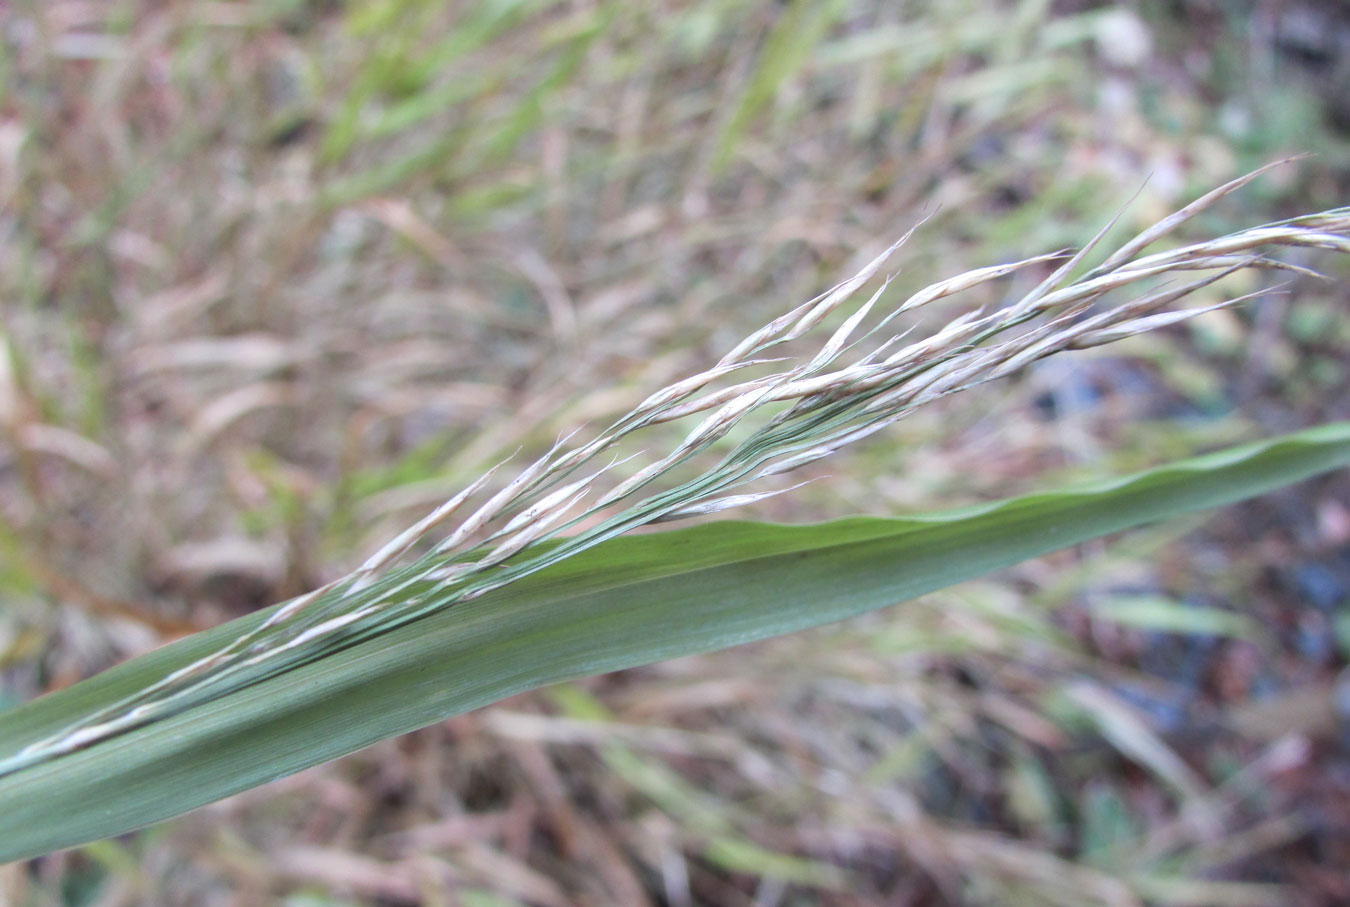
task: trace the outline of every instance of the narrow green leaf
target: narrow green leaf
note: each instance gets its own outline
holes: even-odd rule
[[[86,748],[0,777],[0,860],[17,859],[131,830],[520,691],[568,679],[739,644],[826,623],[901,601],[1090,538],[1252,496],[1350,462],[1350,423],[1336,423],[1078,489],[1039,494],[933,516],[898,519],[862,518],[798,527],[727,521],[677,531],[617,538],[520,581],[244,689]],[[37,701],[0,713],[0,760],[226,642],[264,619],[265,611],[192,637]]]
[[[1161,596],[1120,596],[1093,607],[1093,613],[1096,617],[1126,626],[1157,632],[1196,635],[1226,636],[1238,639],[1250,639],[1257,635],[1257,628],[1253,621],[1245,616],[1210,607],[1194,606]]]
[[[718,138],[713,165],[715,171],[720,171],[729,161],[737,143],[759,111],[772,100],[784,83],[805,65],[811,51],[819,42],[836,17],[840,4],[836,2],[819,3],[808,0],[796,0],[783,14],[766,40],[755,70],[739,99],[735,109]]]

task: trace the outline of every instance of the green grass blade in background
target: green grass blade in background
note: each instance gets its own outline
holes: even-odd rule
[[[544,684],[724,647],[815,626],[905,600],[1086,539],[1241,499],[1350,463],[1350,423],[1336,423],[1073,490],[1037,494],[939,515],[899,519],[859,518],[806,527],[727,522],[613,540],[521,581],[310,664],[75,753],[0,777],[0,860],[16,859],[135,829],[447,717]],[[262,618],[256,614],[129,662],[97,677],[0,715],[0,760],[226,641]]]
[[[821,3],[798,0],[786,9],[768,37],[754,71],[739,98],[728,122],[724,125],[718,138],[713,164],[714,170],[721,171],[730,160],[737,144],[754,118],[778,93],[783,83],[804,65],[812,49],[823,38],[842,5],[836,2]]]

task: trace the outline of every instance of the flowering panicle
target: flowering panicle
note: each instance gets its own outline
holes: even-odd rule
[[[569,434],[471,511],[460,516],[494,479],[498,466],[401,533],[348,575],[279,606],[254,629],[134,695],[0,762],[0,775],[69,752],[326,655],[518,579],[636,527],[735,508],[790,489],[743,490],[747,485],[811,464],[886,427],[925,403],[1008,374],[1062,350],[1083,349],[1156,329],[1247,297],[1197,309],[1175,310],[1172,304],[1238,270],[1256,268],[1308,273],[1268,256],[1273,248],[1306,247],[1350,253],[1350,209],[1330,210],[1140,257],[1145,249],[1270,167],[1224,185],[1144,231],[1078,277],[1072,276],[1114,223],[1072,256],[1049,255],[967,272],[922,289],[878,316],[890,279],[839,323],[809,359],[764,358],[765,351],[808,335],[853,299],[915,231],[889,246],[849,279],[751,333],[712,367],[657,391],[589,440],[571,447]],[[895,317],[1013,273],[1064,258],[1033,290],[1002,308],[962,314],[928,336],[886,332]],[[617,448],[637,431],[692,416],[703,416],[674,449],[621,478]],[[1100,305],[1112,293],[1188,270],[1208,273],[1173,286],[1156,287],[1132,299]],[[750,429],[712,465],[679,482],[674,479],[736,428]],[[770,372],[724,384],[732,376],[758,369]]]

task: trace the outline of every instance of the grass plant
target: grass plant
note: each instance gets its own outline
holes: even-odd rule
[[[92,678],[93,700],[78,688],[0,717],[8,745],[0,753],[0,782],[31,799],[36,785],[75,787],[61,770],[63,757],[87,751],[94,761],[79,771],[105,779],[133,748],[131,775],[163,759],[137,733],[177,716],[214,727],[212,744],[173,752],[177,772],[188,775],[194,762],[213,772],[224,757],[218,735],[245,738],[259,720],[230,704],[230,696],[276,679],[285,687],[298,669],[321,664],[331,673],[324,686],[349,687],[363,672],[353,646],[375,641],[403,663],[408,639],[389,636],[405,626],[455,649],[453,631],[430,632],[418,622],[534,575],[567,591],[552,608],[568,612],[601,590],[618,589],[625,607],[655,612],[618,633],[600,630],[582,659],[591,667],[630,665],[739,638],[759,638],[800,624],[783,602],[817,613],[811,624],[936,589],[932,577],[879,587],[853,548],[873,549],[877,531],[827,530],[830,541],[780,543],[737,537],[654,543],[659,552],[684,549],[682,556],[607,552],[578,567],[567,560],[652,523],[722,512],[792,489],[740,490],[816,462],[892,424],[926,403],[1009,374],[1054,353],[1106,344],[1243,301],[1240,296],[1198,309],[1173,308],[1174,303],[1246,268],[1308,273],[1267,253],[1280,247],[1350,252],[1350,210],[1332,210],[1146,255],[1150,246],[1261,174],[1258,170],[1205,195],[1121,245],[1096,266],[1076,272],[1109,229],[1073,255],[1051,255],[970,271],[921,289],[866,326],[890,281],[852,308],[808,356],[767,360],[763,354],[810,334],[857,295],[909,237],[893,244],[855,275],[748,335],[711,367],[654,393],[592,439],[569,447],[570,435],[494,490],[492,470],[396,536],[350,574],[272,609],[263,619],[220,629],[185,663],[151,657],[144,669],[129,664],[119,684]],[[1350,461],[1346,425],[1333,425],[1275,444],[1273,465],[1249,450],[1177,466],[1166,494],[1155,489],[1143,510],[1131,502],[1148,475],[1078,499],[1084,528],[1069,529],[1071,513],[1015,515],[1007,528],[1041,541],[987,553],[986,526],[979,518],[941,546],[899,533],[885,553],[887,563],[932,559],[949,581],[1046,550],[1130,525],[1269,490],[1272,473],[1288,482]],[[726,565],[728,551],[754,569],[790,550],[823,549],[823,560],[786,584],[748,575],[713,583],[703,594],[743,601],[722,618],[692,617],[708,634],[682,642],[662,632],[661,594],[633,582],[652,571],[689,582],[694,566]],[[1057,265],[1028,292],[991,311],[972,311],[917,339],[887,330],[894,318],[960,292],[1051,262]],[[556,679],[574,665],[546,668],[571,633],[570,623],[533,625],[540,605],[525,592],[531,616],[499,619],[527,641],[517,657],[538,667],[527,687]],[[699,419],[676,448],[616,480],[610,473],[632,462],[613,453],[632,433],[689,417]],[[89,808],[69,814],[91,836],[90,811],[114,815],[112,830],[127,831],[144,821],[138,812],[89,793]],[[205,802],[202,783],[181,780],[154,797],[156,816]],[[272,777],[335,754],[330,745],[274,763],[260,757],[247,778]],[[360,727],[389,714],[389,703],[351,698],[326,702]],[[406,731],[483,700],[482,692],[467,697],[448,691],[440,707],[392,725]],[[33,854],[18,807],[10,804],[9,856]],[[742,437],[693,478],[676,479],[684,468],[735,432]],[[291,749],[317,730],[311,721],[293,718],[281,741]],[[1186,495],[1174,486],[1177,471],[1225,490]],[[835,605],[811,580],[854,587]],[[486,499],[446,533],[441,529],[480,492]],[[491,639],[497,617],[489,607],[475,616]],[[1179,273],[1188,279],[1155,289],[1147,284]],[[1134,297],[1112,305],[1102,300],[1126,287]],[[745,378],[737,373],[773,365],[769,375]],[[485,688],[520,689],[519,676]],[[216,789],[233,792],[248,782],[229,780]],[[172,735],[180,741],[192,735],[178,722]],[[118,784],[118,804],[136,786]],[[74,843],[37,829],[38,839]],[[502,646],[470,634],[474,646]],[[129,734],[117,753],[105,746]],[[128,690],[109,701],[108,686]],[[612,619],[588,613],[588,625]]]
[[[0,903],[28,906],[205,902],[223,890],[262,903],[1085,904],[1344,903],[1339,683],[1350,645],[1343,623],[1346,471],[1334,471],[1240,504],[1023,559],[1073,537],[1008,530],[1016,513],[1093,535],[1138,521],[1093,522],[1082,487],[1143,519],[1286,481],[1333,460],[1345,419],[1346,262],[1312,247],[1249,250],[1333,279],[1249,267],[1193,291],[1193,317],[1066,356],[1052,355],[970,393],[935,395],[893,424],[792,472],[717,489],[761,453],[798,456],[780,429],[850,431],[829,398],[761,403],[704,450],[590,516],[605,495],[673,451],[718,407],[645,424],[564,477],[566,462],[657,389],[697,376],[794,301],[863,268],[926,211],[926,221],[863,288],[806,334],[749,357],[774,360],[717,376],[694,397],[750,391],[806,366],[887,274],[891,284],[820,378],[847,375],[864,403],[860,364],[896,333],[872,365],[963,317],[989,317],[1027,297],[1067,259],[1042,261],[884,320],[924,287],[1035,251],[1081,246],[1117,210],[1118,222],[1065,280],[1080,287],[1098,260],[1210,187],[1276,159],[1315,151],[1203,209],[1159,250],[1345,203],[1348,147],[1339,126],[1334,3],[1104,6],[1039,0],[821,4],[715,0],[650,4],[391,0],[355,3],[18,0],[0,12],[0,690],[5,756],[88,742],[5,775],[5,815],[31,835],[26,853],[145,823],[359,746],[363,750],[155,826],[0,868]],[[474,596],[553,546],[656,517],[682,488],[699,507],[764,494],[725,513],[803,528],[792,553],[756,562],[748,553],[784,529],[654,523]],[[1227,271],[1140,276],[1073,317],[1076,302],[984,340],[985,361],[1148,295]],[[504,460],[486,485],[373,578],[366,638],[346,620],[341,587],[395,537]],[[823,563],[847,513],[881,518],[846,547],[876,572],[874,600],[831,582],[808,603],[796,560]],[[554,491],[593,475],[589,493],[505,564],[457,574],[529,527],[495,534]],[[574,575],[624,551],[691,570],[638,576],[651,611]],[[433,552],[523,468],[552,453],[556,470],[449,553]],[[779,592],[747,623],[733,579],[760,563]],[[988,545],[950,560],[901,558],[921,537],[943,551],[964,528]],[[953,347],[952,359],[905,380],[912,392],[983,360]],[[391,588],[425,568],[447,572],[425,586],[420,619]],[[121,824],[55,826],[41,803],[76,817],[99,801]],[[680,559],[725,532],[745,532],[720,564]],[[571,642],[540,655],[517,648],[551,620]],[[645,663],[468,710],[538,683]],[[242,644],[282,603],[329,590]],[[288,742],[284,725],[304,713],[316,739]],[[625,656],[591,658],[606,627]],[[1195,471],[1179,465],[1220,447],[1236,451]],[[1257,304],[1211,308],[1282,284]]]

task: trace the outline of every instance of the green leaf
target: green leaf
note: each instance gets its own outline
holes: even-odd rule
[[[738,142],[754,118],[774,97],[785,83],[806,64],[811,51],[819,42],[836,17],[840,7],[839,2],[820,3],[809,0],[796,0],[781,16],[766,41],[754,72],[740,96],[735,109],[719,134],[713,164],[714,172],[720,172],[730,160]]]
[[[1208,607],[1191,605],[1161,596],[1119,596],[1096,605],[1092,610],[1096,617],[1122,625],[1156,632],[1208,636],[1225,636],[1237,639],[1250,639],[1258,635],[1257,625],[1246,616]]]
[[[727,521],[671,532],[617,538],[503,588],[248,687],[67,755],[34,764],[0,777],[0,861],[21,858],[131,830],[527,689],[568,679],[725,647],[834,621],[901,601],[1090,538],[1249,497],[1350,462],[1350,423],[1336,423],[1078,489],[1039,494],[938,515],[898,519],[862,518],[798,527]],[[184,640],[57,693],[0,714],[0,761],[256,626],[265,611]]]

